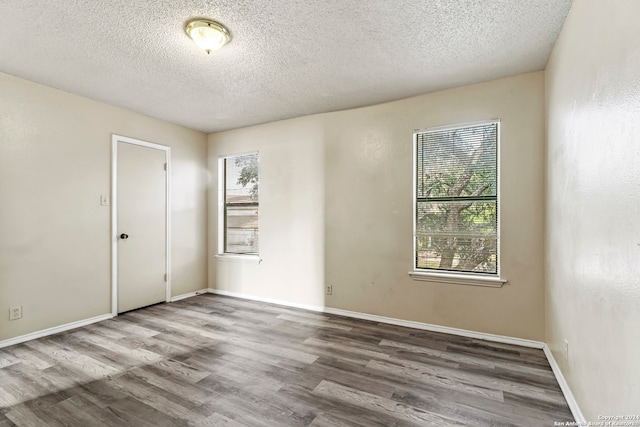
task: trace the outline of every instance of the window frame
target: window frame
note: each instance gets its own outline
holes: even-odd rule
[[[412,269],[409,273],[412,279],[422,281],[478,286],[497,287],[503,286],[508,281],[502,278],[501,273],[502,264],[501,259],[501,192],[500,185],[501,179],[501,123],[500,119],[492,119],[472,122],[453,124],[413,130],[413,158],[412,213],[413,219],[412,242]],[[497,128],[496,149],[496,186],[497,226],[496,236],[497,240],[496,249],[497,267],[495,273],[477,272],[462,272],[423,268],[418,268],[416,255],[417,247],[417,217],[418,199],[417,194],[418,176],[418,135],[423,133],[446,131],[488,125],[495,124]]]
[[[218,237],[216,258],[230,260],[251,260],[260,261],[260,245],[258,242],[258,252],[254,253],[244,253],[226,252],[227,225],[226,188],[226,161],[241,157],[253,155],[258,156],[258,164],[260,157],[258,151],[251,151],[235,154],[223,155],[218,157]],[[258,183],[260,182],[260,168],[258,165]],[[260,203],[258,199],[258,218],[260,215]],[[258,224],[258,235],[260,228]]]

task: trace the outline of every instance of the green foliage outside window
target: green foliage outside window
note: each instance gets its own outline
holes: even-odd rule
[[[497,156],[498,122],[452,129],[421,132],[416,135],[417,163],[416,174],[416,268],[464,272],[497,273],[498,222],[497,201]]]

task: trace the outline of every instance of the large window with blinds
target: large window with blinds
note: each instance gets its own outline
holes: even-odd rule
[[[259,163],[258,152],[250,154],[221,158],[219,163],[220,171],[220,200],[219,213],[221,221],[220,233],[221,237],[219,244],[220,248],[219,252],[226,254],[240,254],[257,255],[259,246]]]
[[[500,128],[499,121],[486,122],[430,129],[415,132],[415,187],[414,266],[416,270],[426,271],[470,273],[497,276],[499,239],[498,220],[498,151]]]

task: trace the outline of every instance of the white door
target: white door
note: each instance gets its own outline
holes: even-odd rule
[[[140,145],[117,140],[117,225],[116,230],[117,252],[117,312],[120,313],[160,302],[166,301],[167,291],[167,214],[167,180],[165,166],[167,159],[166,150],[151,148],[155,144]]]

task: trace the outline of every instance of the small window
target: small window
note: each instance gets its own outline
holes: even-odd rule
[[[415,132],[415,190],[414,269],[421,271],[476,273],[488,275],[498,275],[498,251],[499,243],[498,220],[498,161],[499,121],[439,128]]]
[[[220,199],[221,227],[220,252],[226,254],[244,254],[257,255],[259,246],[259,195],[258,152],[246,155],[232,156],[220,159],[220,182],[221,195]]]

